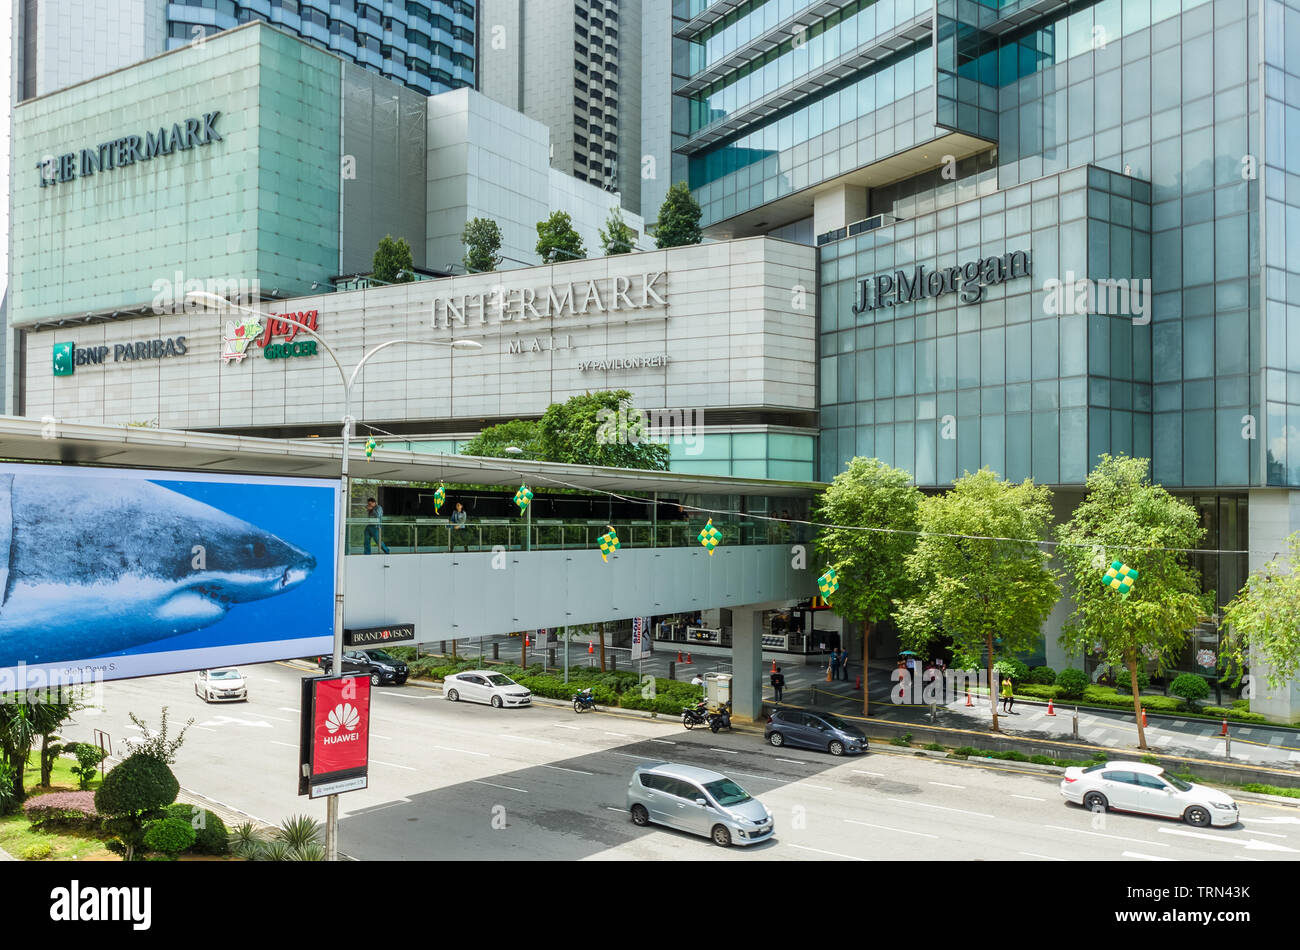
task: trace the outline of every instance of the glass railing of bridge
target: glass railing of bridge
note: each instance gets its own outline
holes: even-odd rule
[[[588,549],[599,550],[599,537],[608,531],[611,522],[596,520],[557,520],[537,519],[529,523],[516,519],[475,519],[456,530],[446,518],[386,516],[380,524],[365,518],[347,519],[347,554],[383,553],[383,545],[393,554],[491,551],[495,549],[536,551]],[[707,519],[669,522],[623,521],[613,523],[622,548],[663,548],[696,546]],[[713,524],[721,533],[720,545],[741,545],[805,543],[811,534],[802,526],[758,520],[729,521],[714,518]]]

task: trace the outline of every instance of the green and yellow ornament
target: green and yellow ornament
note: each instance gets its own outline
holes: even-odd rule
[[[1109,568],[1105,573],[1102,582],[1104,587],[1118,591],[1122,597],[1127,597],[1135,584],[1139,574],[1137,570],[1129,567],[1117,560],[1112,562]]]
[[[827,605],[830,605],[830,597],[837,591],[839,584],[836,572],[833,568],[831,568],[817,579],[818,588]]]
[[[376,440],[373,438],[369,438],[365,445],[365,453],[367,458],[371,458],[377,446]]]
[[[598,540],[603,562],[607,562],[608,556],[615,553],[619,550],[621,543],[613,526],[608,526],[608,532],[599,536]]]
[[[525,483],[520,486],[514,497],[514,501],[522,513],[526,510],[534,497],[534,493]]]
[[[711,517],[706,525],[698,535],[698,539],[701,544],[708,552],[709,556],[713,554],[715,549],[721,541],[721,532],[713,526]]]
[[[440,510],[445,501],[446,492],[442,484],[440,483],[433,495],[435,507],[435,513],[440,515]]]

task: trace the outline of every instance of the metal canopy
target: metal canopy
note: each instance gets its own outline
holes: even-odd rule
[[[305,440],[283,440],[135,427],[51,422],[25,418],[0,416],[0,457],[6,460],[297,477],[339,478],[342,444]],[[378,448],[371,459],[364,456],[364,440],[353,441],[349,474],[354,478],[394,481],[440,481],[500,486],[513,489],[525,480],[535,489],[564,488],[625,493],[707,494],[810,497],[826,486],[813,482],[765,480],[448,455]]]

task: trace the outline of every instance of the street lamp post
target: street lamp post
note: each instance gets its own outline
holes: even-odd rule
[[[349,474],[350,441],[355,420],[351,412],[352,389],[366,363],[381,351],[398,344],[449,347],[455,349],[481,349],[481,344],[471,340],[436,341],[397,339],[378,344],[367,351],[349,375],[333,349],[317,332],[300,323],[295,323],[297,330],[310,336],[324,348],[339,370],[345,393],[344,413],[342,420],[342,449],[339,504],[338,508],[339,534],[337,542],[332,670],[338,676],[342,670],[342,658],[347,541],[347,518],[350,499]],[[327,860],[337,860],[338,794],[327,796],[326,839]],[[193,290],[186,298],[220,309],[227,308],[241,311],[269,320],[271,316],[254,309],[235,304],[213,293]]]

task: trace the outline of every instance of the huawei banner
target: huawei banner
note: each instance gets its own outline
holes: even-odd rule
[[[368,676],[355,675],[312,677],[303,681],[299,794],[315,798],[366,788],[368,781],[368,754],[370,683]]]

